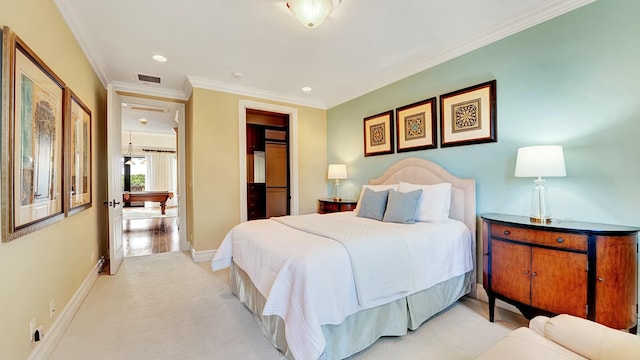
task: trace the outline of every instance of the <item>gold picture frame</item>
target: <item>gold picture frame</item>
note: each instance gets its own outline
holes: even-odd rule
[[[65,192],[68,196],[66,203],[65,211],[67,215],[71,215],[88,208],[92,207],[92,193],[91,189],[92,185],[91,138],[91,112],[87,106],[82,102],[72,90],[67,88],[66,97],[66,107],[67,113],[65,117],[65,121],[67,125],[66,134],[66,143],[67,147],[66,152],[66,179],[65,183],[66,187]]]
[[[486,82],[446,94],[440,96],[440,117],[441,147],[445,147],[493,142],[497,142],[497,130],[496,80]]]
[[[385,154],[390,154],[394,152],[393,119],[393,109],[385,112],[364,118],[363,124],[364,126],[364,157]]]
[[[3,27],[3,83],[2,93],[3,109],[7,106],[8,111],[3,110],[3,157],[2,177],[3,181],[2,204],[2,215],[3,241],[9,241],[60,220],[64,217],[63,200],[63,140],[65,83],[17,36],[7,27]]]
[[[396,124],[396,144],[398,153],[403,152],[422,150],[437,148],[437,143],[436,134],[437,130],[436,123],[436,97],[424,100],[397,108],[395,112]]]

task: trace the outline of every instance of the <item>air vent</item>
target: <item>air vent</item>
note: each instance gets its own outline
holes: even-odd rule
[[[156,76],[140,74],[138,74],[138,80],[142,82],[151,83],[161,84],[161,78]]]

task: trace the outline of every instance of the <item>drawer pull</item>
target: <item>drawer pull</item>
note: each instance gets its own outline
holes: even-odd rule
[[[601,282],[605,280],[604,279],[603,277],[598,277],[597,280]]]
[[[506,236],[510,235],[510,231],[509,230],[505,230],[504,229],[503,234]]]
[[[560,237],[559,236],[556,240],[557,243],[563,243],[564,241],[564,239]]]
[[[529,274],[529,273],[528,269],[527,271],[524,271],[523,274],[525,275]]]
[[[537,276],[537,272],[532,272],[532,276]]]

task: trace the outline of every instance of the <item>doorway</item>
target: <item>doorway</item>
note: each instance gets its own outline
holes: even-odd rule
[[[185,119],[183,103],[169,100],[161,100],[129,94],[121,96],[121,155],[122,173],[120,187],[123,193],[147,193],[157,191],[172,193],[163,203],[153,199],[145,199],[138,201],[123,202],[122,221],[122,240],[125,257],[144,255],[187,250],[185,204],[186,197],[184,155],[184,123]]]
[[[246,113],[246,140],[247,148],[246,153],[247,185],[247,220],[262,219],[290,214],[289,169],[289,115],[250,109]]]
[[[239,106],[238,131],[240,181],[239,185],[240,197],[240,221],[244,222],[248,220],[248,216],[247,187],[249,174],[247,170],[247,114],[251,111],[261,111],[279,114],[288,116],[288,152],[287,156],[289,167],[289,172],[287,177],[288,185],[288,197],[287,205],[289,210],[288,214],[295,215],[299,214],[298,153],[298,135],[297,137],[298,110],[295,108],[278,105],[247,100],[239,100]]]

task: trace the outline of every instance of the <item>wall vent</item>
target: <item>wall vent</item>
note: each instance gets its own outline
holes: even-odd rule
[[[138,80],[142,82],[149,83],[161,84],[161,78],[156,76],[140,74],[138,74]]]

